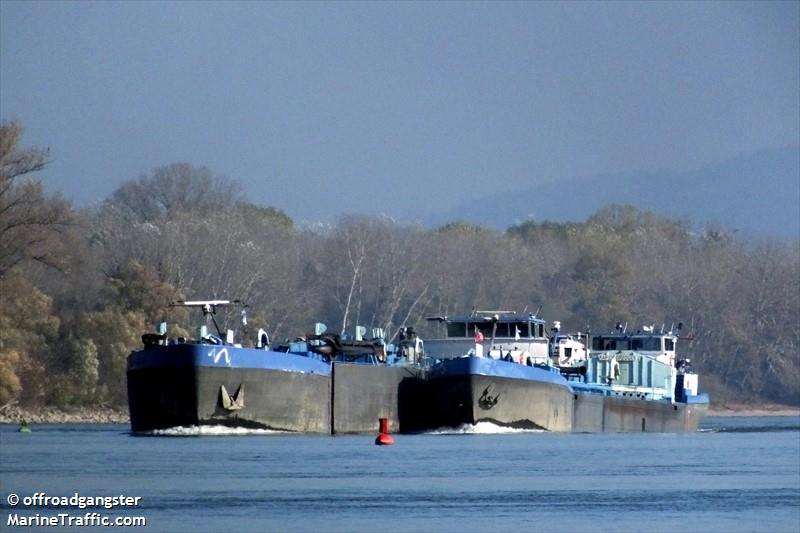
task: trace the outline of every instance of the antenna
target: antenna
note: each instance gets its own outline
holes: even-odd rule
[[[231,302],[228,300],[209,300],[187,301],[183,301],[179,300],[170,304],[171,307],[201,307],[205,308],[207,306],[212,307],[230,305]]]
[[[210,317],[215,327],[220,338],[227,338],[227,334],[223,335],[222,331],[219,326],[214,316],[218,307],[232,305],[240,305],[244,308],[249,307],[245,303],[237,299],[232,301],[228,300],[208,300],[186,301],[180,300],[169,304],[170,307],[198,307],[202,309],[203,314],[206,318]],[[242,313],[243,324],[246,324],[246,313],[243,308]]]

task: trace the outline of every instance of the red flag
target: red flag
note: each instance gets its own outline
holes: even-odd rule
[[[475,330],[474,341],[477,343],[482,343],[484,340],[484,336],[480,330],[479,330],[476,325]]]

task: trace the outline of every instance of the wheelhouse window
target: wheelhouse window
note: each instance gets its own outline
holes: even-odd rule
[[[675,347],[674,344],[674,340],[670,338],[665,338],[665,351],[674,351]]]
[[[497,323],[497,327],[495,335],[497,337],[509,337],[509,323],[501,323]],[[490,326],[489,336],[491,336],[492,329]]]
[[[606,337],[592,337],[592,349],[596,351],[612,351],[627,350],[629,344],[627,340],[622,338]]]
[[[447,335],[449,338],[458,337],[467,337],[467,323],[454,323],[452,322],[447,324]]]
[[[641,338],[633,338],[631,342],[631,349],[638,351],[661,351],[661,337],[643,337]]]
[[[483,321],[479,322],[471,322],[467,324],[467,329],[466,336],[471,337],[475,335],[476,329],[482,333],[485,339],[491,338],[493,329],[493,324],[488,321]]]
[[[494,322],[487,320],[463,323],[453,322],[447,324],[447,334],[449,338],[468,337],[474,337],[476,329],[481,332],[486,339],[490,339],[494,333],[495,338],[515,338],[518,331],[520,339],[539,336],[544,337],[544,324],[531,324],[527,322],[496,322],[496,331]]]
[[[484,336],[487,339],[491,338],[493,331],[494,331],[492,323],[487,321],[476,325],[478,328]],[[470,330],[474,332],[474,327]],[[497,332],[495,335],[498,336]]]
[[[525,338],[536,337],[536,324],[531,324],[527,322],[511,322],[504,324],[498,324],[498,330],[497,337],[503,337],[514,338],[519,334],[520,339]]]
[[[529,338],[531,335],[529,329],[529,323],[525,322],[515,323],[511,324],[510,336],[515,337],[518,330],[520,338]]]

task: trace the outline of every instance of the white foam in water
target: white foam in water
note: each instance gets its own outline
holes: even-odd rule
[[[223,426],[219,425],[209,426],[181,426],[164,429],[154,430],[139,433],[140,435],[151,436],[187,437],[202,436],[227,436],[250,435],[271,435],[290,434],[292,433],[275,430]],[[536,429],[528,429],[514,428],[498,425],[491,422],[480,422],[474,425],[470,424],[463,424],[455,428],[445,427],[426,432],[426,434],[433,435],[504,434],[537,433],[544,433],[546,430]]]
[[[479,422],[475,425],[469,424],[463,424],[454,428],[441,428],[426,433],[433,435],[449,435],[472,434],[506,434],[529,433],[544,433],[546,430],[538,429],[528,429],[514,428],[498,425],[491,422]]]
[[[152,430],[140,433],[143,435],[154,436],[220,436],[243,435],[265,435],[282,434],[287,432],[273,430],[223,426],[217,424],[212,426],[180,426],[164,429]]]

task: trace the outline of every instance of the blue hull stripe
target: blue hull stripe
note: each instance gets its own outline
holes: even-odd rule
[[[329,363],[299,354],[236,347],[205,344],[183,344],[151,348],[130,354],[128,361],[128,369],[205,367],[273,370],[326,375],[331,375],[331,367]]]
[[[475,357],[464,357],[444,360],[434,366],[431,371],[431,378],[449,377],[469,375],[478,375],[554,383],[569,388],[569,382],[561,375],[540,368],[527,366],[495,359]]]
[[[710,400],[707,393],[702,393],[698,395],[688,395],[686,398],[686,404],[709,404]]]

